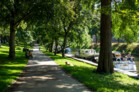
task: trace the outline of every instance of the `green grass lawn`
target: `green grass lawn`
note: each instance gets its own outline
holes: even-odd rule
[[[13,60],[8,59],[8,57],[9,47],[6,45],[2,45],[2,47],[0,49],[0,92],[4,92],[8,89],[8,85],[13,81],[20,75],[18,75],[24,68],[24,67],[26,64],[28,60],[25,58],[25,54],[26,53],[22,52],[23,47],[17,46],[16,47],[16,58],[17,59]]]
[[[56,56],[55,57],[53,53],[45,52],[46,50],[41,47],[41,49],[44,53],[52,58],[55,62],[61,66],[74,77],[84,84],[89,88],[94,91],[99,92],[139,92],[139,80],[137,79],[136,79],[129,77],[126,75],[116,72],[115,73],[111,75],[112,74],[100,74],[96,72],[97,67],[95,66],[90,65],[73,59],[67,57],[63,58],[62,58],[60,54],[59,54]],[[65,62],[67,61],[73,64],[74,65],[73,67],[68,65],[65,65]]]

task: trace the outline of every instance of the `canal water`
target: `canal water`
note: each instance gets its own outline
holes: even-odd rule
[[[134,56],[134,59],[136,64],[137,70],[138,75],[139,73],[139,56]]]
[[[135,73],[139,74],[139,55],[134,55],[134,58],[137,70]],[[71,54],[75,55],[77,52],[78,51],[75,51],[71,53]],[[87,60],[89,60],[88,58]],[[84,55],[83,54],[83,56],[84,56]]]

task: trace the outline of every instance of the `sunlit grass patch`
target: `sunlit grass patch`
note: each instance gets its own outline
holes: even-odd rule
[[[23,47],[17,46],[16,47],[16,59],[14,60],[10,60],[8,57],[9,51],[9,47],[5,45],[1,45],[3,46],[0,48],[0,92],[5,92],[7,89],[9,84],[16,79],[19,75],[18,75],[24,68],[24,67],[26,64],[28,60],[25,58],[25,54],[26,53],[22,52]]]
[[[55,62],[61,66],[74,77],[79,80],[79,81],[83,83],[89,88],[94,91],[99,92],[139,92],[139,80],[137,79],[135,79],[121,73],[116,72],[113,74],[100,74],[96,72],[97,67],[95,66],[90,65],[73,59],[67,57],[63,58],[62,58],[60,54],[59,54],[56,56],[55,57],[53,53],[45,52],[45,50],[41,48],[41,49],[44,53],[52,58]],[[68,62],[73,64],[75,66],[70,66],[65,64],[66,61],[68,61]]]

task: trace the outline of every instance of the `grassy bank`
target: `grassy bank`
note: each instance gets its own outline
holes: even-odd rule
[[[94,91],[99,92],[139,92],[139,80],[131,78],[126,75],[119,73],[115,72],[115,73],[111,75],[109,74],[98,74],[96,71],[97,67],[95,66],[90,65],[73,59],[65,57],[66,58],[62,58],[60,54],[59,54],[56,56],[53,55],[53,53],[45,52],[46,50],[43,48],[40,49],[44,52],[44,53],[52,58],[55,62],[61,66],[68,72],[77,79],[84,84],[89,88]],[[68,65],[65,65],[65,62],[67,61],[73,64],[74,65],[73,67]]]
[[[139,54],[139,43],[133,43],[129,44],[125,43],[118,43],[120,44],[116,43],[112,43],[112,50],[114,51],[118,51],[122,52],[122,50],[125,50],[126,53],[131,52],[133,53],[131,54]],[[97,45],[94,44],[94,50],[95,48],[98,52],[100,49],[99,44]]]
[[[24,68],[24,67],[26,64],[28,60],[24,58],[26,57],[25,56],[24,52],[22,52],[23,47],[17,46],[16,47],[16,58],[17,59],[13,60],[8,59],[8,57],[9,47],[6,45],[2,45],[2,47],[0,49],[0,92],[5,92],[7,89],[9,84],[15,80],[18,76],[18,75]]]
[[[113,42],[112,47],[113,50],[122,52],[122,50],[125,50],[127,52],[125,53],[132,52],[132,54],[139,54],[139,43],[134,43],[130,44],[122,43],[116,44],[118,43],[114,43]]]

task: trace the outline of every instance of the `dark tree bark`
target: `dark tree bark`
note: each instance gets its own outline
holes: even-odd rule
[[[19,46],[19,41],[16,41],[17,46]]]
[[[11,19],[10,19],[9,57],[10,59],[15,59],[15,35],[16,33],[15,32],[16,32],[16,26],[15,26],[15,13],[16,13],[15,4],[13,5],[14,6],[14,9],[13,10],[9,9],[10,12],[11,12]],[[15,2],[16,3],[16,2]]]
[[[10,46],[9,51],[9,58],[14,59],[15,59],[15,33],[16,29],[15,31],[14,21],[11,21],[10,26],[10,35],[9,48]]]
[[[3,42],[3,36],[1,34],[1,45]]]
[[[1,33],[0,35],[0,48],[1,46]]]
[[[55,50],[54,55],[56,55],[58,50],[57,48],[58,46],[58,39],[55,39]]]
[[[120,42],[120,38],[118,38],[118,45]]]
[[[26,10],[29,11],[24,15],[18,16],[19,12],[20,12],[19,9],[19,0],[15,0],[12,6],[12,8],[8,6],[5,7],[7,7],[9,11],[11,16],[10,19],[10,31],[9,46],[9,58],[14,59],[15,59],[15,36],[16,28],[20,23],[20,22],[31,14],[31,11],[30,10]],[[20,18],[18,20],[14,20],[17,18]]]
[[[62,57],[65,57],[65,50],[67,42],[67,40],[70,30],[71,29],[73,25],[73,21],[72,20],[69,24],[68,28],[66,29],[64,22],[63,21],[65,34],[64,37],[64,41],[62,47]]]
[[[97,34],[95,35],[96,37],[96,44],[97,46],[98,39],[97,38]]]
[[[27,48],[27,42],[24,42],[24,48]]]
[[[4,44],[6,44],[7,40],[6,41],[6,36],[3,37]]]
[[[101,16],[101,28],[100,37],[101,35],[100,40],[100,53],[98,65],[97,71],[99,72],[108,73],[112,73],[114,72],[113,68],[112,55],[111,40],[112,40],[111,25],[111,0],[101,0],[101,9],[102,7]]]
[[[66,31],[64,38],[64,40],[62,48],[62,57],[65,57],[65,50],[67,42],[68,34]]]
[[[53,44],[54,42],[53,41],[50,43],[49,52],[52,52],[53,50]]]

